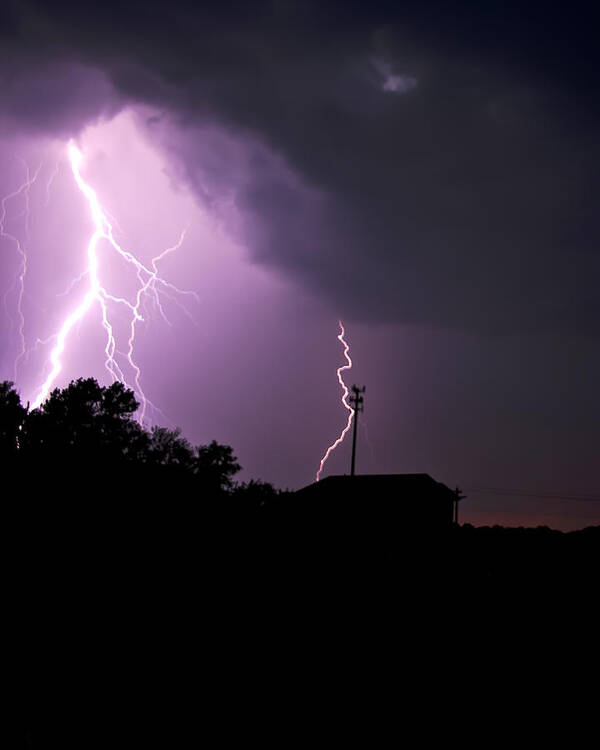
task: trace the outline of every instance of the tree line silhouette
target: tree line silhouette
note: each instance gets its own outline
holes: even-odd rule
[[[103,387],[93,378],[79,378],[62,389],[55,389],[40,408],[30,411],[22,403],[13,383],[9,381],[0,382],[0,451],[9,473],[17,484],[20,477],[28,476],[28,482],[37,480],[39,495],[44,496],[43,484],[47,486],[48,494],[89,500],[104,494],[105,500],[138,501],[143,495],[148,501],[169,489],[193,494],[207,501],[226,498],[262,502],[279,494],[270,484],[262,481],[236,482],[234,478],[241,468],[231,447],[214,441],[206,445],[192,446],[179,430],[156,426],[146,430],[134,417],[139,405],[132,391],[119,382]]]
[[[12,513],[21,519],[26,512],[28,528],[53,529],[55,538],[85,519],[88,537],[109,524],[112,536],[120,534],[130,545],[142,543],[133,528],[160,528],[183,539],[192,534],[186,543],[232,568],[239,563],[262,566],[267,577],[273,574],[273,559],[289,570],[322,574],[337,567],[361,573],[383,565],[386,576],[407,569],[416,582],[424,574],[439,580],[460,578],[493,587],[509,580],[511,586],[526,580],[549,581],[568,580],[576,566],[585,575],[596,568],[590,556],[600,530],[598,526],[568,534],[542,527],[535,529],[474,528],[467,523],[436,529],[426,524],[404,523],[395,511],[403,503],[427,502],[427,498],[387,497],[376,513],[370,513],[374,498],[358,497],[352,514],[343,512],[347,504],[315,503],[259,480],[235,481],[241,468],[231,447],[214,441],[194,447],[178,430],[157,426],[147,429],[134,418],[139,405],[133,392],[119,382],[103,387],[93,378],[78,378],[62,389],[55,389],[41,407],[31,411],[23,405],[12,382],[0,382],[0,452],[3,468],[3,483]],[[380,515],[381,508],[390,507],[389,519]],[[439,563],[450,558],[453,566]],[[47,544],[46,533],[39,546]]]
[[[135,395],[118,382],[104,388],[91,378],[77,380],[52,394],[39,410],[27,410],[11,382],[0,383],[0,453],[2,460],[3,517],[7,540],[9,611],[15,614],[20,675],[23,679],[24,743],[25,748],[188,747],[202,738],[207,715],[223,728],[234,722],[245,730],[256,721],[259,734],[285,712],[288,678],[305,670],[313,692],[322,664],[331,665],[341,680],[362,674],[361,658],[385,665],[398,649],[405,672],[413,659],[419,673],[424,654],[447,652],[462,634],[500,632],[499,621],[509,623],[502,636],[535,607],[548,623],[559,611],[573,613],[596,598],[599,526],[567,534],[549,529],[509,529],[450,525],[446,528],[398,527],[379,535],[365,496],[364,509],[351,523],[341,512],[335,515],[260,481],[237,482],[240,467],[232,448],[215,442],[194,447],[176,430],[143,427],[135,420]],[[256,689],[265,675],[272,691]]]

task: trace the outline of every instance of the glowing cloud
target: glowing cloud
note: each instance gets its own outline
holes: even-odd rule
[[[385,93],[405,94],[416,88],[418,84],[417,78],[411,75],[405,74],[394,74],[392,71],[392,66],[384,60],[379,59],[375,59],[371,62],[381,76],[381,88]]]

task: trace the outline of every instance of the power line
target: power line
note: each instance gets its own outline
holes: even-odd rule
[[[510,488],[468,487],[465,491],[476,493],[484,493],[520,497],[527,497],[547,499],[553,499],[570,501],[593,502],[600,502],[600,496],[594,496],[581,494],[570,494],[562,493],[558,494],[548,493],[537,493],[525,490]]]

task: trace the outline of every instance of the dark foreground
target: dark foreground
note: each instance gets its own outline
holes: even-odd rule
[[[40,410],[28,411],[10,382],[0,383],[0,464],[3,481],[3,625],[6,662],[15,663],[14,680],[8,679],[10,715],[17,717],[14,746],[37,750],[223,747],[316,747],[462,744],[475,718],[493,714],[475,744],[486,747],[510,716],[536,717],[536,703],[544,709],[528,744],[540,746],[539,726],[554,727],[567,701],[586,685],[565,746],[572,747],[597,674],[591,658],[598,652],[595,607],[597,598],[599,527],[567,535],[547,530],[476,529],[451,525],[454,494],[425,475],[329,479],[295,494],[279,493],[263,482],[235,483],[239,466],[231,448],[217,443],[193,447],[175,430],[143,428],[133,417],[139,404],[119,382],[105,388],[89,377],[53,392]]]
[[[548,530],[454,527],[434,531],[422,528],[392,529],[363,519],[361,524],[286,512],[284,496],[270,507],[209,502],[118,500],[23,502],[4,512],[11,542],[7,577],[14,590],[11,607],[16,624],[18,703],[24,710],[25,748],[175,748],[217,744],[288,744],[292,739],[313,743],[316,724],[342,710],[340,721],[362,745],[374,742],[369,703],[382,713],[412,711],[397,692],[407,690],[429,704],[442,684],[445,692],[466,667],[467,654],[490,664],[510,641],[521,657],[532,659],[547,635],[568,619],[583,639],[597,591],[600,526],[568,534]],[[563,644],[551,639],[542,651],[552,660]]]

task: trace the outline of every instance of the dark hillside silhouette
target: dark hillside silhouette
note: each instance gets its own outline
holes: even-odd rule
[[[273,731],[291,701],[283,687],[306,670],[313,693],[325,664],[341,679],[356,680],[364,668],[359,659],[387,665],[395,652],[400,654],[403,679],[412,666],[417,676],[427,654],[450,651],[457,634],[492,633],[501,613],[522,621],[533,604],[555,617],[562,608],[572,614],[596,597],[600,526],[568,534],[546,529],[475,528],[451,522],[455,493],[426,475],[331,477],[295,493],[281,492],[263,481],[235,482],[240,467],[231,447],[216,443],[194,447],[176,430],[144,429],[133,419],[137,405],[132,394],[117,383],[104,388],[92,379],[81,379],[54,393],[40,409],[27,413],[10,382],[0,385],[0,437],[2,442],[3,516],[9,542],[9,584],[16,594],[9,610],[15,613],[26,727],[31,748],[194,747],[209,718],[224,728],[258,726],[257,732]],[[276,738],[288,737],[293,724],[283,728]]]
[[[536,530],[478,529],[453,523],[453,509],[458,494],[425,474],[329,477],[293,493],[280,492],[264,481],[235,482],[240,466],[231,447],[214,442],[194,447],[178,431],[156,426],[147,431],[134,419],[137,403],[132,392],[119,383],[104,387],[91,378],[74,381],[62,390],[56,389],[40,408],[28,413],[11,383],[0,383],[0,436],[6,501],[11,514],[23,524],[23,534],[40,535],[37,551],[62,539],[77,546],[86,535],[91,546],[95,536],[120,542],[123,554],[151,555],[153,547],[144,547],[150,538],[161,550],[178,539],[177,552],[191,550],[232,570],[242,558],[244,571],[277,562],[295,574],[325,575],[327,566],[354,570],[368,578],[375,569],[385,578],[398,565],[415,580],[434,571],[438,582],[459,575],[461,580],[520,586],[526,580],[566,581],[582,563],[591,544],[598,529],[568,535],[542,528]],[[592,559],[580,575],[585,576],[596,567]],[[437,563],[451,558],[452,565]]]

